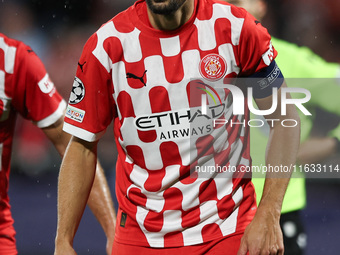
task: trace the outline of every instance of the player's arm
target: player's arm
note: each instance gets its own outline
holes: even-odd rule
[[[110,190],[103,170],[98,160],[97,162],[95,178],[88,201],[87,203],[93,213],[101,225],[105,233],[107,238],[106,249],[107,254],[111,255],[115,232],[116,215],[113,204],[113,200],[111,196]]]
[[[95,178],[91,192],[87,203],[93,213],[103,228],[107,238],[107,254],[111,254],[114,237],[115,229],[115,220],[116,218],[111,195],[110,190],[108,186],[104,172],[99,162],[97,163]],[[61,156],[63,156],[71,136],[67,133],[62,130],[63,122],[63,118],[60,118],[57,122],[50,126],[42,129],[45,134],[54,145],[58,151]]]
[[[45,134],[54,145],[61,156],[65,155],[64,154],[71,136],[63,131],[63,122],[65,103],[62,98],[56,90],[52,81],[50,80],[43,64],[39,58],[28,46],[21,44],[18,48],[18,55],[20,58],[16,62],[21,64],[17,67],[19,74],[19,80],[13,100],[14,106],[19,113],[27,119],[31,119],[38,127],[42,129]],[[115,214],[110,193],[103,170],[98,163],[98,168],[96,172],[96,176],[88,204],[94,214],[101,224],[106,234],[108,246],[113,243]],[[111,254],[111,249],[108,249],[108,254]]]
[[[255,216],[253,220],[248,226],[242,239],[240,249],[238,255],[245,255],[249,250],[249,254],[283,254],[284,249],[283,244],[283,238],[279,223],[282,203],[291,173],[288,172],[267,173],[262,198]],[[267,166],[286,166],[291,170],[295,162],[300,139],[300,124],[299,117],[294,105],[287,105],[287,115],[281,115],[281,93],[282,87],[286,87],[285,82],[278,91],[278,107],[274,113],[265,117],[268,119],[275,119],[278,121],[270,122],[271,129],[269,139],[267,146],[266,159]],[[255,99],[259,109],[267,110],[271,107],[273,98],[271,96],[261,99]],[[296,127],[285,127],[281,125],[281,121],[285,119],[294,119],[298,123]]]
[[[64,155],[59,175],[58,192],[58,218],[57,233],[55,243],[55,255],[63,255],[76,254],[73,248],[73,240],[78,227],[88,199],[95,175],[97,158],[97,142],[88,142],[78,138],[72,137]]]

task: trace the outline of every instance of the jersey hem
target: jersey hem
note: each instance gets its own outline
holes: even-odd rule
[[[55,123],[58,119],[64,115],[64,111],[65,111],[67,105],[66,104],[65,100],[62,100],[59,105],[56,111],[47,117],[39,121],[35,122],[32,123],[34,123],[40,128],[44,128],[49,126]]]
[[[89,142],[93,142],[98,140],[104,135],[105,131],[104,129],[102,132],[97,133],[93,133],[88,131],[72,125],[64,121],[63,130],[64,131],[74,136]]]
[[[148,245],[144,242],[139,241],[141,240],[134,240],[128,239],[130,240],[123,239],[116,236],[115,237],[115,241],[122,244],[137,246],[145,247],[158,248],[166,248],[177,247],[190,246],[207,243],[216,239],[216,235],[212,234],[209,238],[205,238],[205,241],[202,241],[202,239],[192,239],[187,243],[191,243],[189,244],[183,244],[183,242],[167,242],[171,244],[170,245],[164,246],[164,242],[161,242],[153,241],[153,244],[158,244],[155,246]],[[234,232],[221,237],[219,238],[225,238],[230,237],[234,235],[244,233],[246,226],[250,223],[245,223],[240,226],[238,226],[238,230]],[[236,229],[234,228],[236,227],[232,227],[225,230],[223,231],[228,231]]]

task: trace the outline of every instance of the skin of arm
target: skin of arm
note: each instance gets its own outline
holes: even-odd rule
[[[249,250],[249,255],[276,254],[283,254],[284,250],[282,234],[279,223],[283,198],[288,184],[291,172],[275,172],[271,173],[267,172],[263,195],[256,213],[253,220],[246,229],[242,239],[238,255],[245,255]],[[266,153],[266,166],[288,166],[288,169],[292,170],[291,166],[295,164],[300,138],[300,122],[299,117],[294,105],[287,105],[287,115],[281,116],[281,89],[278,89],[278,106],[276,110],[273,114],[267,116],[267,119],[277,119],[280,121],[270,122],[271,129]],[[256,100],[259,109],[269,109],[272,104],[272,96],[265,98]],[[297,121],[297,126],[293,127],[283,127],[280,122],[285,119],[293,119]],[[281,88],[286,86],[284,82]]]
[[[87,202],[94,179],[96,166],[97,154],[97,142],[90,143],[75,137],[72,137],[66,151],[60,168],[58,188],[58,218],[57,233],[55,243],[55,255],[60,254],[66,255],[71,254],[76,254],[73,248],[73,240],[78,227]]]
[[[73,240],[78,227],[87,202],[94,179],[96,170],[97,152],[97,142],[90,143],[75,137],[72,137],[67,148],[60,168],[58,188],[58,217],[57,234],[55,242],[55,254],[76,254],[73,248]]]
[[[95,177],[89,198],[87,203],[93,213],[101,225],[105,233],[107,238],[107,242],[106,249],[107,254],[111,254],[112,250],[112,246],[114,238],[115,228],[115,223],[116,217],[111,195],[110,190],[108,186],[104,172],[99,162],[97,162]],[[42,129],[45,134],[54,145],[61,156],[63,157],[71,136],[62,130],[63,122],[63,118],[60,118],[57,122],[50,126]]]

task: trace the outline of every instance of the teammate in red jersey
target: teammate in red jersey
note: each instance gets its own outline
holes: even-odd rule
[[[60,154],[63,155],[69,140],[70,136],[62,131],[63,118],[66,106],[65,102],[59,94],[40,60],[30,47],[27,46],[23,43],[0,34],[0,149],[1,156],[0,181],[0,254],[5,255],[12,255],[17,254],[13,221],[11,214],[8,193],[10,166],[10,160],[15,123],[17,112],[25,118],[30,120],[40,128],[54,145]],[[114,228],[113,228],[115,217],[111,198],[104,174],[99,164],[95,184],[88,203],[95,215],[97,217],[104,229],[108,239],[108,246],[111,247],[113,240]]]
[[[105,24],[89,39],[84,48],[73,86],[65,118],[64,130],[73,135],[69,149],[65,155],[60,173],[58,213],[58,225],[55,254],[76,254],[71,245],[79,222],[93,178],[97,144],[110,122],[114,120],[114,132],[119,153],[116,167],[117,195],[119,206],[113,250],[113,254],[172,254],[176,253],[201,254],[268,254],[283,254],[283,245],[279,222],[281,204],[290,174],[270,173],[268,178],[264,191],[265,195],[257,211],[253,187],[248,176],[241,170],[251,166],[249,147],[249,126],[244,124],[249,120],[248,104],[237,104],[234,96],[245,87],[225,86],[229,80],[239,77],[257,77],[266,82],[252,85],[259,109],[269,109],[273,101],[272,91],[285,86],[282,75],[274,60],[277,54],[272,46],[267,31],[245,10],[215,0],[141,0]],[[278,166],[294,164],[299,138],[299,121],[295,108],[290,104],[286,116],[281,116],[279,108],[267,118],[272,119],[296,119],[297,127],[288,129],[276,124],[272,127],[268,153],[268,164]],[[214,171],[207,175],[203,174],[204,170],[216,166],[228,167],[234,171]],[[218,125],[213,125],[215,118],[223,122]],[[85,172],[82,168],[93,165]]]

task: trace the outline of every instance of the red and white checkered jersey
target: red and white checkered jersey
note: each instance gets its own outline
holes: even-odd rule
[[[231,125],[225,123],[243,123],[249,119],[248,109],[245,103],[245,115],[232,115],[232,97],[230,91],[219,85],[230,78],[250,75],[269,65],[277,54],[270,44],[270,37],[265,28],[243,9],[212,0],[196,0],[193,16],[181,27],[172,31],[162,31],[152,28],[148,20],[146,1],[138,1],[131,7],[102,26],[87,42],[80,59],[65,118],[64,131],[88,141],[96,141],[102,136],[110,122],[114,120],[114,132],[118,149],[118,158],[116,168],[116,192],[119,204],[116,233],[116,241],[127,244],[156,247],[170,247],[196,244],[243,231],[255,213],[254,190],[248,178],[237,178],[230,172],[216,172],[207,176],[196,171],[197,167],[212,166],[230,166],[238,170],[251,164],[249,152],[249,128],[241,124]],[[201,98],[205,98],[207,111],[224,120],[225,124],[213,126],[210,118],[205,117],[201,109]],[[237,177],[244,177],[239,172]]]
[[[0,173],[0,231],[12,224],[13,222],[10,211],[8,192],[11,150],[16,116],[17,112],[25,118],[33,121],[38,127],[43,128],[49,126],[54,123],[63,116],[66,107],[66,103],[58,93],[50,79],[42,63],[34,52],[27,46],[24,43],[11,39],[0,33],[0,155],[1,153],[0,162],[1,166]]]

